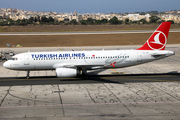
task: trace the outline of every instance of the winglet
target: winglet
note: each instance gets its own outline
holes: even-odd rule
[[[170,26],[171,26],[171,22],[165,22],[161,23],[161,24],[150,37],[143,46],[137,49],[138,50],[164,50],[166,45],[169,32]]]

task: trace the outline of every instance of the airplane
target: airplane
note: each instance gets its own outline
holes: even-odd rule
[[[157,60],[174,55],[176,53],[173,51],[165,50],[166,45],[170,27],[171,26],[171,22],[163,22],[159,26],[145,43],[143,46],[137,49],[133,50],[113,50],[91,51],[63,51],[41,52],[31,52],[21,53],[14,56],[9,60],[4,63],[3,66],[8,69],[22,71],[27,71],[27,75],[26,78],[29,79],[29,75],[30,71],[51,70],[55,70],[56,74],[56,76],[60,78],[67,77],[71,77],[82,76],[86,79],[90,78],[89,77],[87,73],[87,70],[103,69],[116,68],[120,68],[132,66],[152,61]]]

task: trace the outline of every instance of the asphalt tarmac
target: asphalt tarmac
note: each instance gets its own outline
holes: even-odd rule
[[[29,85],[40,85],[59,84],[94,84],[113,83],[118,84],[133,83],[137,83],[142,82],[140,83],[147,82],[180,82],[180,73],[166,73],[162,74],[133,74],[115,75],[90,75],[88,80],[84,80],[82,77],[70,78],[58,78],[55,76],[48,76],[32,77],[29,79],[24,78],[26,77],[1,77],[0,80],[0,86],[10,86]]]

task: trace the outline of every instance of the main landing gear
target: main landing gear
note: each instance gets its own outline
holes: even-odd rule
[[[82,73],[83,79],[88,80],[89,79],[89,75],[87,74],[87,70],[82,70]]]
[[[29,78],[30,71],[27,71],[27,74],[26,79],[30,79]]]

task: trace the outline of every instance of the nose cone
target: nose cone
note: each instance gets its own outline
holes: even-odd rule
[[[3,67],[8,68],[9,68],[9,65],[7,61],[4,63],[3,62]]]

